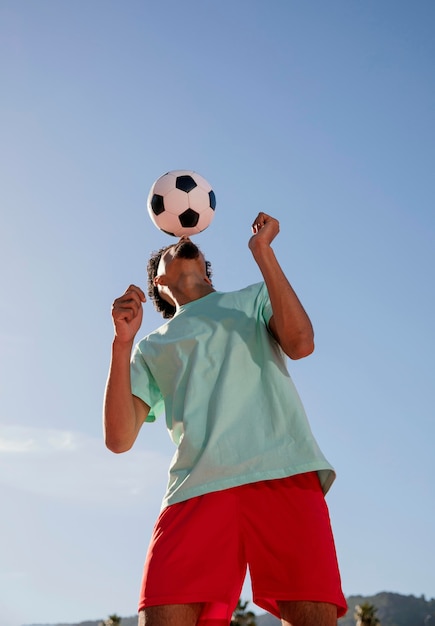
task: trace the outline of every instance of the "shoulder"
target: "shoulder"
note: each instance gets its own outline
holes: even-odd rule
[[[240,294],[241,299],[248,302],[252,302],[255,307],[261,307],[265,305],[269,300],[269,296],[267,288],[265,282],[259,282],[248,286],[240,290],[236,293]]]
[[[150,347],[156,342],[164,342],[169,333],[169,329],[172,322],[174,318],[171,318],[163,324],[138,340],[134,347],[133,353],[139,353],[146,354]]]
[[[263,317],[265,311],[270,305],[270,301],[268,292],[264,282],[259,282],[240,289],[235,291],[224,293],[220,305],[226,308],[230,308],[236,310],[243,310],[247,315],[258,317]]]
[[[264,282],[258,282],[232,292],[227,292],[222,294],[229,297],[246,299],[256,299],[260,295],[267,292],[266,286]]]

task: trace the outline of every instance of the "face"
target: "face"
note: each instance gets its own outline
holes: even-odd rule
[[[164,286],[172,284],[177,281],[181,273],[186,272],[196,272],[202,276],[207,282],[210,282],[206,275],[206,266],[205,257],[196,245],[187,237],[182,237],[177,243],[166,250],[162,255],[159,264],[156,278],[154,280],[155,284],[157,285],[162,296],[167,300]]]

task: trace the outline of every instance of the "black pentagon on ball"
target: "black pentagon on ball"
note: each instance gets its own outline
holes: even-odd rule
[[[154,194],[151,200],[151,208],[153,212],[155,215],[159,215],[165,211],[164,203],[164,199],[162,195]]]
[[[216,206],[216,198],[214,192],[211,190],[208,195],[209,195],[209,200],[211,209],[215,210]]]
[[[185,211],[179,215],[179,220],[183,228],[191,228],[196,226],[199,220],[199,214],[195,211],[190,208]]]
[[[197,185],[194,179],[189,175],[181,175],[176,178],[176,188],[187,193],[194,189]]]

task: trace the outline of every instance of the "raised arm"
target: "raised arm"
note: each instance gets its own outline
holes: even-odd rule
[[[314,349],[314,334],[311,322],[296,294],[285,275],[271,247],[271,243],[279,232],[279,221],[264,213],[259,213],[252,225],[253,235],[249,242],[249,247],[266,283],[271,302],[273,314],[269,324],[269,328],[284,351],[292,359],[298,359],[310,355]]]
[[[141,325],[143,314],[142,305],[145,300],[145,296],[142,290],[138,287],[131,285],[122,296],[114,301],[112,308],[112,315],[115,332],[112,348],[112,354],[104,401],[103,422],[104,436],[106,445],[112,452],[119,453],[126,451],[131,448],[150,409],[143,401],[131,393],[130,368],[131,352],[135,336]]]

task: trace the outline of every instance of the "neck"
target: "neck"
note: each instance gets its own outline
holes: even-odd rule
[[[183,305],[201,298],[215,291],[211,284],[204,280],[200,282],[191,280],[191,276],[187,275],[181,275],[178,279],[177,284],[168,289],[168,294],[175,304],[176,309]]]

